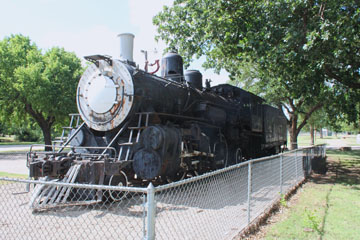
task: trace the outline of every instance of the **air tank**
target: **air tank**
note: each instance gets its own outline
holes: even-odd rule
[[[178,54],[173,52],[172,52],[165,54],[166,55],[162,58],[161,65],[161,77],[165,78],[170,79],[177,82],[182,82],[184,78],[183,69],[183,61],[182,57]]]
[[[187,70],[185,73],[185,81],[189,83],[189,85],[197,89],[202,90],[203,86],[202,85],[202,74],[197,70]]]

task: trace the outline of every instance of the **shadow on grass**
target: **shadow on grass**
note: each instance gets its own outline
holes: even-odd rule
[[[325,206],[324,215],[323,217],[320,231],[318,232],[320,235],[320,239],[324,239],[323,238],[325,231],[325,226],[328,215],[330,198],[329,198],[334,186],[333,184],[327,193],[326,196],[326,202]]]
[[[326,175],[314,174],[310,177],[310,181],[316,184],[327,184],[331,186],[326,195],[324,209],[324,214],[320,230],[318,232],[320,236],[320,239],[323,239],[325,228],[327,221],[328,214],[329,208],[329,201],[333,188],[335,184],[339,184],[345,186],[349,186],[353,189],[360,190],[360,150],[345,151],[333,150],[328,150],[327,153],[327,166],[328,170]]]
[[[355,185],[360,184],[360,150],[345,151],[336,151],[328,151],[330,161],[329,162],[329,166],[331,172],[335,173],[335,180],[334,178],[335,183],[345,185]],[[353,186],[357,188],[357,186]]]

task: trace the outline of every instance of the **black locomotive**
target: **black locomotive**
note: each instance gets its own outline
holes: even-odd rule
[[[139,69],[134,63],[128,60],[116,60],[99,54],[85,58],[94,63],[87,68],[80,80],[77,93],[77,102],[79,113],[84,123],[74,131],[68,140],[58,152],[50,152],[41,157],[37,154],[29,154],[30,176],[36,178],[47,176],[51,178],[63,178],[72,166],[81,164],[75,182],[99,184],[124,185],[139,185],[154,182],[161,184],[225,167],[252,158],[279,153],[286,144],[287,131],[286,118],[278,109],[262,103],[263,99],[251,93],[227,84],[210,87],[209,81],[203,88],[201,72],[194,70],[183,72],[183,62],[181,56],[175,53],[168,53],[163,57],[161,65],[161,77],[149,73]],[[63,151],[64,147],[71,146],[70,151]]]

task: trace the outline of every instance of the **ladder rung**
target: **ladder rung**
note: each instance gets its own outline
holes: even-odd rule
[[[73,129],[73,127],[65,126],[66,127],[61,127],[64,129]]]
[[[131,142],[127,142],[125,143],[120,143],[117,145],[122,146],[131,146],[135,143]]]
[[[128,127],[128,129],[136,130],[148,128],[144,126],[142,127]]]

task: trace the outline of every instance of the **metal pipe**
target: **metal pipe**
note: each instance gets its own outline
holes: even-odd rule
[[[23,183],[38,184],[46,185],[50,186],[69,187],[87,189],[105,190],[120,191],[134,192],[143,193],[147,193],[147,188],[128,187],[112,186],[104,185],[86,184],[66,183],[49,181],[37,180],[31,180],[2,177],[0,177],[0,181],[19,182]]]
[[[298,180],[298,174],[297,159],[297,155],[298,151],[296,151],[295,154],[295,177],[296,175],[295,182],[299,181]]]
[[[143,219],[143,238],[146,239],[146,197],[145,193],[142,197],[142,201],[143,201],[142,205],[143,209],[143,217],[142,215]]]
[[[155,238],[155,217],[156,213],[155,196],[155,189],[152,183],[150,183],[147,189],[147,229],[146,240],[154,240]]]
[[[281,155],[280,158],[280,194],[284,193],[283,192],[282,190],[283,180],[283,155]]]
[[[251,220],[251,205],[250,207],[251,199],[251,194],[252,178],[252,162],[249,162],[248,167],[248,189],[247,198],[248,196],[247,201],[247,214],[248,224],[250,224]]]
[[[66,146],[67,145],[72,141],[72,140],[78,133],[85,124],[86,123],[82,123],[70,137],[58,151],[57,153],[63,152],[62,151]]]
[[[115,136],[108,145],[98,158],[99,159],[103,156],[110,147],[118,137],[127,127],[129,123],[129,122],[128,120]]]

